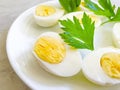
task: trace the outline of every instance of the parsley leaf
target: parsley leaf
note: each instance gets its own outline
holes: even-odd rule
[[[120,21],[120,7],[119,7],[116,14],[111,20],[112,21]]]
[[[81,25],[79,21],[74,15],[73,17],[73,21],[72,21],[69,19],[65,20],[61,20],[59,21],[63,27],[62,28],[62,29],[64,32],[60,34],[60,35],[65,42],[69,44],[68,45],[72,46],[76,48],[83,49],[87,49],[94,50],[93,40],[94,38],[94,32],[95,26],[94,21],[93,23],[91,19],[85,12],[82,19],[82,23]]]
[[[68,12],[72,12],[76,11],[78,6],[80,5],[81,0],[59,0],[60,3],[64,9]]]
[[[98,0],[99,5],[95,3],[90,0],[84,0],[86,4],[86,7],[92,11],[96,14],[98,15],[102,15],[108,18],[109,20],[106,22],[115,21],[120,21],[120,16],[119,18],[120,14],[120,8],[117,9],[117,13],[115,13],[115,7],[116,9],[115,5],[112,5],[110,0]]]

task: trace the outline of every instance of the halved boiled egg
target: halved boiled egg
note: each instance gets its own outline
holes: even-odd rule
[[[82,11],[78,11],[80,12],[73,12],[65,15],[59,20],[64,20],[68,19],[73,20],[73,16],[74,16],[78,19],[79,19],[80,24],[82,24],[82,20],[84,12]],[[90,12],[86,12],[87,16],[88,14],[89,16],[92,20],[93,21],[95,21],[95,25],[96,27],[100,26],[101,22],[101,21],[100,17]]]
[[[116,23],[113,28],[112,32],[113,40],[114,43],[117,48],[120,48],[120,23]]]
[[[64,10],[60,8],[56,7],[55,6],[51,4],[51,6],[48,2],[48,4],[41,4],[36,6],[34,12],[34,18],[37,24],[44,27],[49,27],[54,25],[58,22],[59,18],[61,18],[64,14]]]
[[[120,50],[118,49],[113,48],[111,47],[107,47],[109,48],[105,48],[99,49],[95,51],[94,51],[84,58],[82,65],[82,69],[84,74],[88,79],[94,83],[101,85],[112,85],[120,83]]]
[[[42,68],[43,68],[47,71],[58,76],[65,77],[72,76],[78,73],[81,69],[81,59],[82,59],[80,54],[78,50],[73,48],[69,46],[65,43],[63,41],[59,35],[58,33],[52,32],[47,32],[45,33],[44,33],[39,36],[34,44],[33,49],[33,53],[35,57],[36,57]]]

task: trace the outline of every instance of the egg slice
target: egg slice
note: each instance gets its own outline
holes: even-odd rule
[[[59,18],[61,18],[64,14],[64,10],[60,9],[62,8],[55,7],[55,6],[51,4],[51,6],[48,2],[48,4],[41,4],[36,6],[34,12],[34,18],[37,24],[44,27],[49,27],[54,25],[58,22]]]
[[[37,38],[37,39],[34,44],[33,49],[33,53],[35,57],[36,57],[38,62],[40,63],[41,67],[45,69],[47,71],[55,75],[63,77],[67,77],[72,76],[78,73],[81,69],[81,61],[82,59],[80,54],[78,50],[73,48],[69,46],[65,43],[63,41],[61,38],[58,33],[52,32],[46,32],[42,34]]]
[[[82,70],[87,79],[88,79],[92,82],[96,84],[103,85],[112,85],[120,83],[120,50],[118,49],[113,48],[111,47],[107,47],[109,48],[105,48],[99,49],[95,51],[94,51],[84,58],[82,65]]]
[[[117,48],[120,48],[120,23],[116,23],[113,28],[112,32],[113,40],[114,43]]]
[[[80,24],[82,24],[82,20],[84,12],[82,11],[78,11],[80,12],[73,12],[65,15],[59,20],[64,20],[68,19],[73,20],[73,16],[74,16],[78,19],[79,19]],[[86,14],[93,20],[91,21],[95,21],[95,27],[99,27],[101,23],[101,21],[100,17],[90,12],[86,12]]]

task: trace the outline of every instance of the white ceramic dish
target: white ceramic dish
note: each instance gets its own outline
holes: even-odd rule
[[[7,52],[9,60],[13,68],[17,74],[31,89],[36,90],[97,90],[119,90],[120,86],[120,85],[118,85],[110,87],[104,87],[96,85],[88,81],[81,72],[75,76],[66,78],[63,78],[52,75],[43,70],[35,59],[33,55],[32,54],[32,46],[34,41],[41,33],[49,31],[59,32],[58,27],[57,25],[53,27],[47,28],[43,28],[37,25],[34,20],[33,17],[33,13],[34,7],[26,11],[18,17],[16,21],[12,25],[8,34],[7,41]],[[102,47],[108,46],[112,46],[111,31],[111,29],[114,23],[110,23],[112,24],[107,24],[101,27],[100,28],[100,29],[96,31],[95,36],[95,47],[96,49]],[[82,52],[83,56],[90,52],[91,51],[83,50],[79,50]],[[56,5],[57,5],[57,2],[55,0],[53,1],[49,1],[52,3]]]

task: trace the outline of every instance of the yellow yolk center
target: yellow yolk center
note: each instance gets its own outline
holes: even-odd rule
[[[55,13],[56,11],[54,7],[50,6],[41,5],[37,7],[36,8],[35,14],[38,16],[49,16]]]
[[[80,5],[85,6],[85,2],[83,0]]]
[[[105,73],[111,77],[115,78],[119,78],[120,80],[120,54],[111,52],[109,53],[107,53],[102,56],[100,62],[102,68]]]
[[[57,64],[63,61],[64,56],[65,58],[66,51],[65,47],[62,42],[52,37],[48,36],[44,36],[40,38],[39,38],[35,44],[34,49],[34,51],[38,57],[47,62],[53,64]]]
[[[98,22],[98,20],[97,16],[93,15],[89,15],[89,17],[93,20],[91,21],[95,21],[96,24]]]
[[[93,20],[91,21],[95,21],[96,24],[98,21],[98,19],[96,15],[90,15],[92,14],[89,15],[88,13],[89,17]],[[78,18],[80,23],[81,25],[82,23],[82,21],[83,15],[77,15],[76,18]]]

